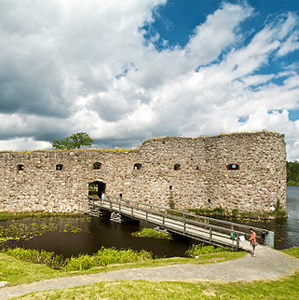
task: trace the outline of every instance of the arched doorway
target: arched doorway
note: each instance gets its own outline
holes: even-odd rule
[[[94,181],[94,182],[89,183],[89,196],[97,197],[101,198],[102,193],[105,193],[106,188],[106,184],[103,182],[98,181]]]

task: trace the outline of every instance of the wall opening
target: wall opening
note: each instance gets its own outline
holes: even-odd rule
[[[93,169],[96,170],[100,170],[101,169],[101,165],[103,165],[99,162],[95,162],[93,165]]]
[[[88,192],[89,196],[101,198],[101,196],[106,190],[106,184],[103,182],[98,181],[94,181],[94,182],[89,183],[89,190]]]
[[[180,170],[181,169],[181,165],[179,164],[175,164],[174,166],[174,170]]]
[[[18,170],[20,171],[24,170],[24,165],[23,164],[19,164],[17,167]]]
[[[227,170],[239,170],[240,166],[237,164],[234,163],[232,164],[227,165]]]
[[[56,166],[56,170],[62,170],[63,169],[63,165],[61,164],[57,164]]]
[[[140,163],[135,163],[134,166],[134,170],[140,170],[142,166]]]

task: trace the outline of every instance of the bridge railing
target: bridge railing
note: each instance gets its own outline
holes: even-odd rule
[[[164,223],[166,218],[183,222],[185,228],[189,224],[198,226],[209,231],[214,234],[221,233],[225,234],[231,237],[232,232],[238,242],[239,240],[239,236],[245,236],[250,234],[250,227],[257,233],[257,237],[260,243],[264,244],[265,237],[268,233],[267,229],[255,227],[237,223],[227,221],[204,216],[198,215],[191,213],[176,210],[147,203],[145,203],[129,200],[125,200],[117,198],[112,200],[108,197],[104,200],[90,196],[89,199],[92,203],[96,202],[100,205],[109,203],[111,211],[113,210],[113,205],[117,205],[120,213],[122,209],[122,206],[126,207],[135,208],[142,211],[147,212],[154,212],[162,218],[162,223]],[[133,209],[132,211],[132,218],[133,216]]]

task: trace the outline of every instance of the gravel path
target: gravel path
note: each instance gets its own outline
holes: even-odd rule
[[[244,257],[236,260],[219,263],[212,263],[208,265],[192,265],[188,264],[167,266],[150,268],[144,268],[124,269],[96,274],[76,276],[72,277],[52,279],[11,287],[4,287],[0,288],[0,299],[9,299],[12,297],[20,296],[28,293],[53,289],[60,289],[91,284],[103,281],[126,280],[141,280],[164,281],[183,281],[218,280],[226,282],[242,280],[246,281],[268,279],[275,279],[282,276],[294,273],[294,270],[299,268],[299,259],[291,257],[283,253],[267,247],[258,247],[255,259],[248,254]]]

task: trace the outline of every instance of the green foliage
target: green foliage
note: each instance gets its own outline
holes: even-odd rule
[[[232,211],[232,215],[233,217],[237,217],[239,214],[239,210],[237,209],[233,209]]]
[[[11,249],[7,249],[5,253],[20,260],[37,264],[44,264],[48,266],[53,269],[59,269],[63,266],[64,262],[64,260],[63,256],[59,255],[57,255],[53,252],[49,252],[42,250],[29,249],[25,249],[17,247],[18,248]]]
[[[198,215],[216,216],[222,216],[226,215],[225,209],[221,208],[222,207],[218,207],[214,209],[199,208],[201,209],[189,209],[190,212],[193,212]]]
[[[40,218],[49,217],[81,217],[84,215],[79,213],[61,212],[57,213],[43,212],[13,212],[15,213],[7,212],[0,212],[0,221],[4,221],[12,219],[20,219],[30,217]]]
[[[298,299],[299,289],[298,280],[299,282],[299,272],[297,271],[294,275],[285,277],[278,280],[264,280],[247,282],[241,281],[225,283],[226,282],[210,282],[208,281],[194,282],[149,281],[145,280],[101,282],[90,285],[56,290],[51,290],[34,293],[18,298],[19,299],[52,299],[116,299],[120,300],[135,299],[149,300],[156,299],[196,300],[199,299],[232,299],[236,300],[253,299],[275,299],[279,300],[292,299]]]
[[[222,252],[228,251],[225,249],[220,247],[216,247],[212,245],[206,245],[202,243],[200,244],[193,244],[185,253],[186,255],[190,257],[194,257],[205,254]]]
[[[130,249],[122,250],[118,250],[114,248],[106,248],[102,247],[98,252],[91,256],[89,255],[81,255],[78,257],[74,257],[67,259],[65,264],[64,271],[73,271],[84,270],[89,269],[93,267],[105,266],[109,264],[122,264],[135,262],[148,260],[152,259],[152,255],[149,251],[141,250],[140,252]]]
[[[91,138],[90,138],[88,134],[84,132],[78,132],[80,133],[72,134],[71,136],[58,140],[53,140],[52,146],[56,149],[71,149],[80,148],[83,146],[89,146],[95,141]]]
[[[299,258],[299,247],[293,247],[288,249],[282,250],[283,252],[288,254],[297,258]]]
[[[275,210],[271,212],[255,211],[249,211],[241,212],[237,209],[235,209],[230,212],[220,207],[213,209],[200,208],[198,209],[189,209],[189,212],[193,212],[197,215],[214,217],[223,216],[231,217],[241,219],[239,220],[245,221],[245,219],[252,220],[257,219],[255,220],[265,219],[284,218],[287,216],[286,212],[282,207],[280,201],[278,200],[275,206]]]
[[[34,264],[29,262],[25,262],[13,257],[9,256],[3,251],[3,253],[0,252],[0,270],[1,280],[9,282],[8,285],[13,285],[27,283],[44,279],[56,278],[60,277],[73,276],[75,272],[66,272],[61,269],[59,270],[55,269],[55,270],[43,264]],[[156,267],[160,266],[182,264],[186,263],[197,264],[209,264],[214,261],[221,262],[232,260],[245,256],[246,252],[228,252],[223,252],[203,255],[197,259],[183,257],[154,259],[140,261],[128,264],[119,264],[109,265],[105,267],[98,267],[80,271],[75,271],[76,275],[91,274],[105,272],[109,270],[114,270],[127,268],[148,267]]]
[[[49,252],[42,250],[29,249],[17,248],[2,250],[2,252],[10,256],[14,257],[23,261],[29,262],[37,264],[44,264],[54,269],[62,269],[65,271],[80,271],[89,269],[94,267],[105,266],[109,264],[122,264],[145,261],[153,259],[152,253],[144,250],[139,251],[135,251],[131,249],[119,250],[112,248],[106,248],[102,247],[98,252],[93,255],[83,254],[79,255],[78,257],[64,258],[60,255],[57,255],[53,252]]]
[[[171,240],[172,238],[170,234],[166,232],[160,231],[154,229],[148,228],[144,228],[140,231],[131,233],[132,236],[137,237],[146,237],[158,239],[166,239]]]
[[[287,184],[290,185],[299,185],[299,162],[297,161],[293,161],[295,162],[288,162],[286,163],[287,171]]]

